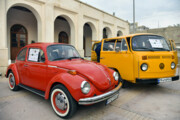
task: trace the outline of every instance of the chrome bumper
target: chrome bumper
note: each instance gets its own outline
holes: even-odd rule
[[[121,85],[120,83],[117,87],[112,90],[108,92],[97,96],[86,98],[84,98],[80,99],[78,103],[81,105],[86,105],[93,104],[106,100],[110,98],[116,94],[118,94],[119,91],[121,87]]]

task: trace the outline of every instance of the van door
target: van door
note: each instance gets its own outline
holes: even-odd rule
[[[95,51],[96,48],[100,42],[95,42],[93,45],[93,46],[91,50],[91,61],[96,61],[97,63],[97,55]]]
[[[127,42],[125,38],[122,38],[117,40],[113,40],[107,41],[109,40],[104,40],[103,43],[101,51],[101,58],[100,63],[106,65],[111,68],[116,68],[119,72],[122,78],[122,79],[127,80],[133,80],[133,56],[129,49]]]

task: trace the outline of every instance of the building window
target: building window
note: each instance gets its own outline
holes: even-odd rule
[[[64,43],[68,44],[69,43],[68,38],[68,36],[66,32],[60,32],[59,34],[59,38],[58,39],[59,43]]]

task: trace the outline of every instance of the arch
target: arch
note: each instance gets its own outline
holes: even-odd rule
[[[26,40],[25,45],[29,43],[31,43],[32,42],[27,40],[37,41],[37,42],[42,40],[42,24],[41,17],[37,10],[32,6],[28,4],[22,3],[14,3],[12,2],[7,8],[6,15],[7,13],[7,39],[8,37],[7,44],[9,49],[8,54],[10,60],[14,60],[15,58],[11,55],[14,54],[16,56],[20,47],[25,46],[22,44],[15,49],[18,51],[13,50],[13,48],[11,48],[11,39],[12,35],[11,34],[11,26],[15,24],[18,24],[24,27],[28,33],[25,38],[26,38]],[[15,15],[16,12],[16,17]],[[22,43],[22,40],[21,41]]]
[[[28,35],[27,30],[24,26],[19,24],[16,24],[12,26],[10,32],[10,39],[11,37],[10,42],[11,58],[11,60],[15,60],[15,58],[19,50],[26,45],[27,45],[28,37],[27,37]]]
[[[121,30],[118,30],[117,32],[117,36],[123,36],[123,34]]]
[[[92,40],[97,40],[97,30],[94,24],[93,23],[88,21],[89,22],[85,22],[84,25],[87,24],[89,25],[92,31]]]
[[[108,27],[104,27],[103,30],[103,38],[111,38],[112,36],[112,32],[110,28]]]
[[[69,39],[69,44],[74,45],[75,45],[75,26],[73,20],[68,16],[63,14],[61,15],[56,16],[56,17],[54,21],[55,24],[56,20],[60,17],[64,19],[68,22],[70,28]],[[56,26],[54,24],[54,30]]]
[[[30,4],[22,3],[21,4],[18,0],[18,3],[14,3],[7,7],[7,12],[6,12],[8,15],[8,11],[13,7],[18,6],[23,7],[31,11],[35,17],[36,18],[38,27],[37,28],[38,32],[37,37],[38,38],[37,41],[42,41],[42,21],[41,16],[37,9],[36,9],[32,6]]]
[[[59,33],[58,42],[60,43],[64,43],[68,44],[69,42],[68,38],[68,34],[65,32],[63,31]]]

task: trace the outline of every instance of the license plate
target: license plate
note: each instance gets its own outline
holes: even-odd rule
[[[112,102],[116,99],[117,99],[119,95],[119,91],[117,94],[106,100],[106,105]]]
[[[157,81],[160,83],[161,82],[168,82],[172,81],[172,78],[161,78]]]

